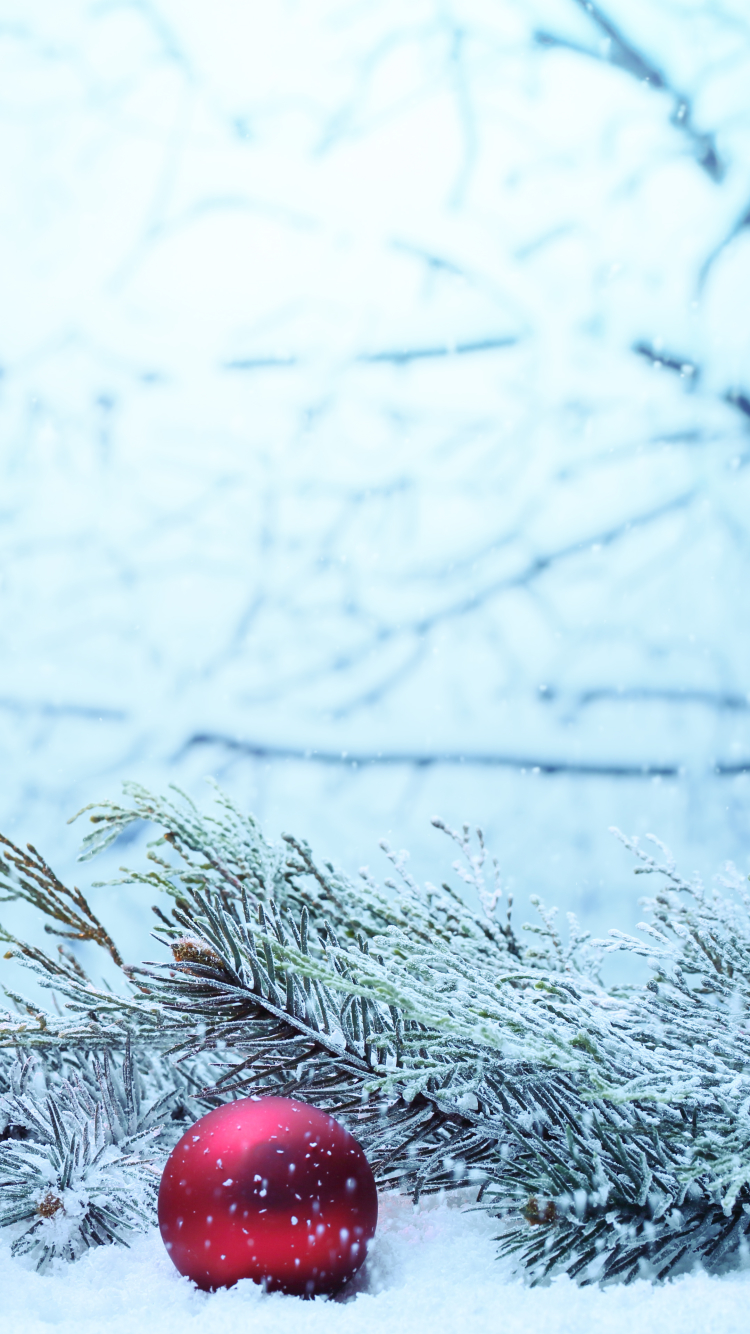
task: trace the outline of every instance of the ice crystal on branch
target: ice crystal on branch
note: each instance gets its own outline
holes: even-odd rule
[[[500,1250],[518,1256],[533,1281],[559,1269],[583,1282],[675,1273],[698,1262],[716,1268],[745,1256],[750,1228],[750,918],[744,886],[736,877],[713,893],[680,878],[667,851],[655,843],[657,857],[626,839],[640,871],[661,881],[639,938],[613,932],[607,941],[593,942],[571,915],[563,934],[554,911],[536,901],[538,921],[517,934],[496,864],[489,861],[482,836],[434,822],[459,850],[453,867],[463,887],[418,885],[402,855],[385,848],[395,874],[380,888],[367,870],[352,882],[290,834],[276,847],[221,794],[207,816],[180,792],[164,800],[129,784],[126,805],[95,806],[82,857],[87,860],[135,821],[149,821],[161,831],[148,850],[149,868],[124,873],[124,882],[163,896],[154,907],[161,959],[120,968],[120,990],[99,986],[61,946],[57,958],[4,936],[59,1001],[62,1017],[30,1008],[19,996],[0,1027],[0,1042],[40,1057],[22,1078],[13,1072],[3,1100],[8,1130],[0,1155],[12,1191],[7,1223],[26,1220],[23,1245],[64,1235],[69,1255],[97,1241],[119,1240],[150,1213],[146,1194],[134,1215],[116,1205],[126,1175],[148,1173],[143,1138],[160,1131],[150,1152],[163,1157],[185,1122],[225,1098],[270,1092],[309,1100],[340,1118],[364,1145],[380,1183],[414,1193],[473,1185],[477,1205],[498,1218]],[[23,895],[63,936],[91,940],[118,962],[116,947],[78,890],[68,891],[33,850],[27,855],[6,842],[0,874],[9,896]],[[645,986],[606,989],[599,972],[603,953],[625,949],[648,958],[652,975]]]

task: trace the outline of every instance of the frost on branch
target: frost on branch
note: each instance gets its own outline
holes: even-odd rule
[[[305,1099],[337,1115],[363,1144],[381,1186],[421,1193],[462,1186],[476,1189],[476,1204],[498,1218],[500,1251],[517,1256],[532,1282],[560,1270],[584,1282],[669,1275],[699,1263],[715,1269],[745,1258],[750,1221],[750,1041],[747,1024],[750,953],[748,898],[737,876],[712,892],[680,878],[666,850],[654,842],[656,856],[625,839],[642,872],[660,881],[640,937],[592,941],[571,916],[563,933],[554,912],[537,903],[538,921],[517,934],[496,864],[488,858],[482,837],[434,823],[454,844],[460,892],[450,884],[419,886],[402,855],[385,848],[394,870],[382,889],[366,870],[353,882],[290,834],[276,847],[220,793],[209,816],[179,792],[163,800],[129,784],[126,804],[96,807],[82,856],[90,857],[136,820],[148,820],[159,829],[144,869],[124,872],[124,882],[156,893],[156,961],[120,966],[121,987],[114,991],[91,980],[63,945],[56,957],[4,936],[57,1000],[58,1014],[31,1009],[19,996],[0,1026],[1,1043],[26,1055],[6,1076],[6,1133],[0,1155],[10,1192],[3,1221],[23,1229],[15,1245],[73,1257],[87,1244],[125,1240],[126,1229],[149,1221],[158,1166],[185,1122],[223,1099],[270,1092]],[[62,936],[83,932],[114,960],[115,946],[78,891],[67,891],[44,864],[7,845],[2,871],[7,896],[25,896]],[[623,948],[648,958],[652,973],[646,985],[608,990],[601,980],[601,958]]]
[[[14,1232],[13,1253],[32,1255],[42,1270],[55,1258],[73,1260],[89,1247],[114,1241],[127,1245],[127,1234],[151,1223],[159,1174],[151,1149],[158,1134],[159,1104],[144,1106],[141,1079],[128,1049],[119,1063],[112,1061],[105,1050],[100,1059],[73,1058],[44,1070],[34,1055],[5,1066],[2,1077],[8,1087],[0,1097],[0,1116],[5,1122],[0,1149],[0,1223]]]

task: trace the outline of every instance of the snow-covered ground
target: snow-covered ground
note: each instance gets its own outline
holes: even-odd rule
[[[51,1329],[64,1334],[199,1334],[277,1334],[292,1330],[299,1334],[527,1334],[530,1329],[556,1334],[648,1334],[669,1330],[685,1334],[746,1334],[750,1276],[746,1273],[719,1279],[693,1274],[658,1288],[643,1280],[617,1290],[579,1289],[566,1278],[546,1288],[528,1289],[495,1259],[491,1227],[485,1217],[432,1203],[415,1214],[409,1201],[387,1198],[382,1205],[380,1226],[358,1292],[344,1299],[305,1301],[280,1295],[265,1295],[249,1281],[213,1294],[200,1293],[176,1273],[156,1231],[137,1240],[131,1249],[101,1248],[53,1276],[26,1273],[0,1248],[0,1286],[3,1296],[2,1327],[10,1334],[36,1334]]]

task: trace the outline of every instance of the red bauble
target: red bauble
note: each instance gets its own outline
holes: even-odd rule
[[[372,1171],[359,1144],[336,1120],[314,1107],[282,1097],[246,1098],[223,1105],[198,1120],[176,1145],[165,1166],[158,1197],[158,1218],[162,1238],[177,1269],[205,1290],[230,1285],[249,1277],[267,1287],[301,1295],[331,1292],[341,1287],[360,1268],[377,1224],[377,1194]]]

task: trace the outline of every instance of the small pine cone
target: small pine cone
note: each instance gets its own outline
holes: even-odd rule
[[[63,1201],[50,1190],[37,1205],[36,1210],[37,1215],[43,1218],[51,1218],[63,1208]]]
[[[175,961],[180,963],[197,964],[206,967],[223,970],[224,964],[221,958],[213,948],[204,942],[190,937],[185,937],[171,942],[170,947]]]
[[[533,1195],[527,1202],[522,1212],[527,1222],[533,1225],[548,1225],[555,1221],[557,1213],[554,1201],[539,1202]]]

